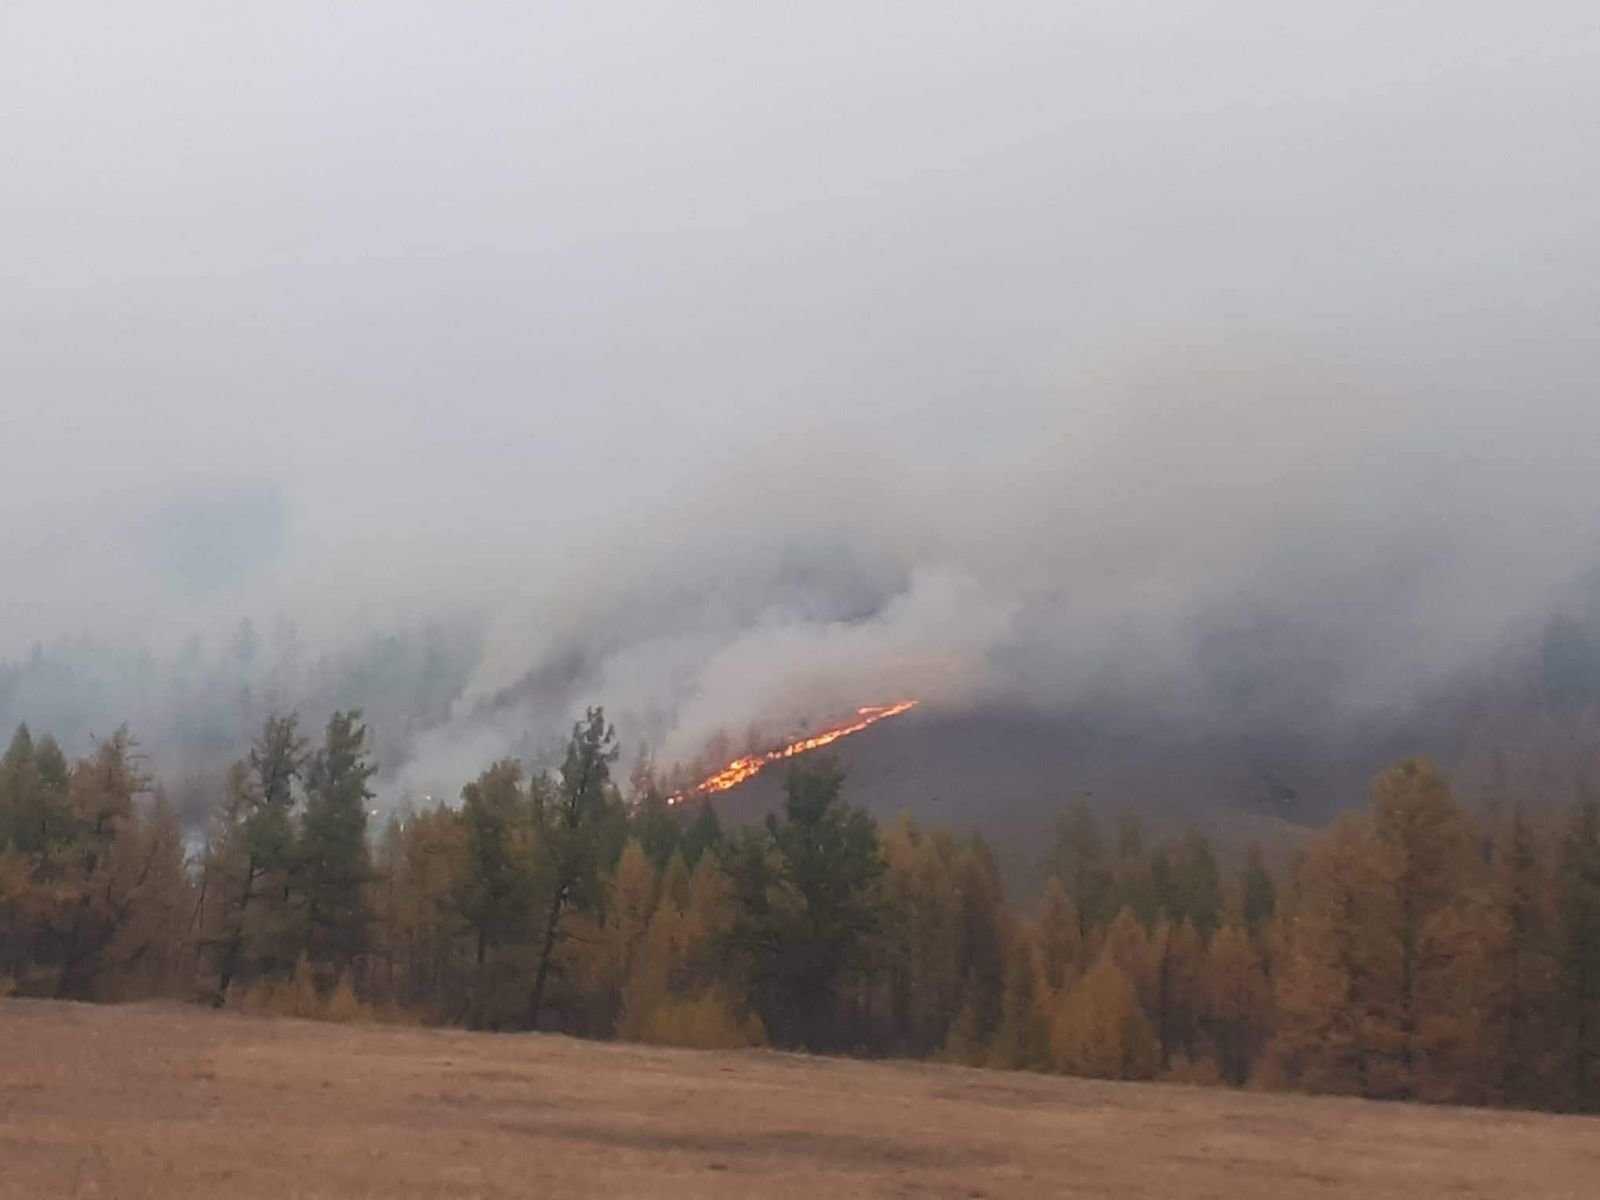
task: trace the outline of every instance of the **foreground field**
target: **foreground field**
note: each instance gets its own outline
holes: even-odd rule
[[[1084,1081],[933,1066],[820,1060],[766,1052],[704,1053],[576,1042],[565,1038],[338,1026],[230,1016],[183,1008],[92,1007],[0,1001],[0,1197],[227,1197],[233,1200],[647,1196],[659,1197],[852,1196],[1383,1197],[1593,1197],[1600,1194],[1600,1121]]]

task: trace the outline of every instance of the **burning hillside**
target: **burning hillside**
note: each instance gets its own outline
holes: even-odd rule
[[[768,751],[735,758],[694,786],[671,797],[668,803],[676,803],[691,795],[706,795],[728,790],[754,777],[770,764],[791,758],[821,748],[865,729],[876,723],[905,713],[916,707],[919,700],[907,699],[886,705],[860,707],[851,718],[814,734],[804,736]]]

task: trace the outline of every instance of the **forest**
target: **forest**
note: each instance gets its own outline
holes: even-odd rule
[[[1046,881],[1038,897],[1009,897],[984,838],[901,820],[882,827],[849,797],[836,761],[807,754],[789,772],[782,809],[758,823],[724,825],[707,798],[666,795],[647,762],[619,771],[616,732],[594,708],[572,730],[558,771],[531,771],[514,758],[490,764],[451,804],[374,819],[372,738],[359,710],[335,712],[317,739],[292,714],[269,717],[197,830],[183,823],[125,728],[72,762],[54,739],[19,727],[0,761],[0,994],[108,1001],[163,997],[296,1017],[532,1030],[700,1047],[764,1045],[846,1055],[927,1058],[997,1068],[1484,1105],[1600,1112],[1600,801],[1579,794],[1565,812],[1505,797],[1467,809],[1427,759],[1402,760],[1373,779],[1367,805],[1308,835],[1280,865],[1255,848],[1216,847],[1201,833],[1155,840],[1136,818],[1067,805],[1043,854]]]

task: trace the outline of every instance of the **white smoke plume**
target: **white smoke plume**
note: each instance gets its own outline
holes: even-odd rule
[[[1189,728],[1272,720],[1334,723],[1417,701],[1555,610],[1589,612],[1600,496],[1600,354],[1592,330],[1600,271],[1599,46],[1588,4],[1456,4],[1448,15],[1365,2],[1291,14],[1262,0],[1217,13],[1023,3],[1001,12],[891,5],[740,15],[718,6],[553,13],[493,4],[468,13],[403,2],[347,21],[295,2],[249,14],[215,6],[106,14],[87,28],[54,5],[13,5],[0,21],[7,180],[1,188],[0,389],[0,712],[82,739],[128,718],[163,761],[208,761],[237,749],[268,706],[368,706],[392,795],[447,793],[498,754],[539,754],[588,703],[604,703],[631,743],[690,758],[718,731],[782,731],[833,710],[918,694],[931,708],[1120,706]]]

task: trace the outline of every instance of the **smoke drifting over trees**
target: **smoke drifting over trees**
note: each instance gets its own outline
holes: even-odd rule
[[[1083,803],[1060,812],[1037,906],[1008,904],[986,839],[902,820],[887,830],[843,797],[844,773],[824,757],[793,764],[780,813],[726,834],[709,802],[674,809],[643,771],[629,796],[612,780],[616,733],[597,708],[572,728],[558,772],[502,759],[462,790],[462,802],[391,817],[369,837],[370,753],[360,712],[335,713],[318,744],[291,715],[269,718],[210,809],[204,848],[187,854],[174,813],[121,732],[74,764],[51,738],[20,729],[0,758],[0,993],[92,999],[166,995],[303,1017],[410,1020],[710,1047],[765,1043],[824,1051],[940,1057],[973,1065],[1131,1079],[1287,1087],[1398,1099],[1594,1110],[1600,1107],[1600,807],[1590,798],[1553,820],[1531,818],[1521,801],[1480,823],[1456,802],[1449,780],[1424,758],[1405,759],[1373,780],[1369,805],[1312,836],[1277,878],[1254,846],[1229,870],[1203,834],[1153,839],[1135,814],[1123,813],[1112,836]]]
[[[0,498],[0,720],[34,719],[80,749],[129,718],[167,775],[220,759],[276,705],[323,716],[361,703],[385,769],[380,796],[454,790],[496,756],[542,752],[594,700],[666,758],[694,756],[709,737],[914,693],[932,708],[1024,706],[1048,712],[1112,711],[1186,730],[1280,724],[1328,736],[1413,706],[1537,639],[1553,612],[1591,619],[1600,451],[1596,414],[1600,167],[1587,144],[1600,107],[1589,6],[1549,2],[1511,19],[1498,4],[1455,5],[1448,17],[1363,4],[1290,17],[1267,3],[1152,21],[1125,6],[742,16],[708,8],[542,16],[512,8],[460,14],[405,3],[304,36],[313,8],[103,15],[88,29],[44,4],[8,11],[0,50],[0,102],[12,114],[0,246],[7,263]]]

